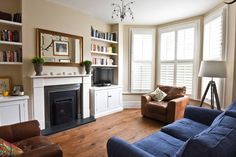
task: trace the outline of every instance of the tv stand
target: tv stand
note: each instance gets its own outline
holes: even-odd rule
[[[93,87],[92,86],[90,90],[91,98],[91,115],[95,117],[96,118],[111,114],[117,112],[121,111],[123,110],[122,99],[122,89],[120,86],[116,85],[111,85],[111,86]]]

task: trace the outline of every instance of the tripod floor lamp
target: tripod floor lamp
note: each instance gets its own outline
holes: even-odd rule
[[[201,108],[203,104],[207,94],[207,93],[210,88],[211,94],[211,108],[214,109],[214,99],[215,97],[217,109],[220,110],[221,110],[221,108],[216,86],[215,81],[213,81],[213,78],[226,78],[226,65],[225,61],[202,61],[200,67],[199,73],[199,77],[210,77],[211,79],[208,84],[202,97],[201,103],[200,106]]]

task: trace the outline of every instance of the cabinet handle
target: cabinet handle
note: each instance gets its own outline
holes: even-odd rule
[[[108,97],[112,97],[110,94]]]

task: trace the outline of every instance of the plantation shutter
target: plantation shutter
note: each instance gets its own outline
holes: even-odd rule
[[[153,58],[154,46],[153,44],[154,36],[153,30],[133,30],[132,33],[132,40],[131,61],[131,92],[148,92],[152,90],[153,88],[153,81],[154,83],[153,75],[154,77],[153,70],[153,62],[154,56]]]

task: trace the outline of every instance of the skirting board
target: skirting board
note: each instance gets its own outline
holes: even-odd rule
[[[141,108],[141,102],[139,101],[123,101],[123,108]]]

